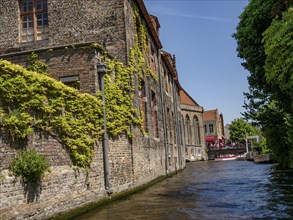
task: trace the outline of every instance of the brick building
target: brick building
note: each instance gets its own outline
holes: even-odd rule
[[[202,106],[200,106],[183,88],[180,92],[182,119],[184,126],[184,132],[186,156],[186,160],[189,161],[207,160],[206,149],[204,129],[203,114],[204,110]]]
[[[218,148],[223,146],[225,141],[224,124],[223,114],[219,113],[218,109],[212,109],[214,110],[210,110],[204,111],[203,117],[204,123],[205,135],[205,140],[208,146],[214,148]]]
[[[160,25],[156,17],[150,16],[142,0],[91,0],[87,1],[69,0],[2,0],[0,4],[0,59],[5,59],[26,67],[28,58],[34,51],[42,61],[48,65],[48,71],[52,77],[63,82],[68,85],[75,85],[80,91],[94,95],[100,90],[97,72],[97,65],[105,59],[105,52],[110,55],[106,59],[115,59],[128,66],[130,61],[131,50],[135,45],[136,28],[134,8],[138,11],[138,20],[146,25],[146,59],[154,76],[146,75],[139,77],[140,73],[134,74],[134,94],[133,103],[137,109],[141,108],[144,114],[143,133],[141,128],[137,126],[130,127],[135,138],[131,141],[124,135],[111,138],[109,144],[109,168],[111,189],[114,194],[146,183],[158,177],[185,167],[184,139],[182,139],[182,126],[179,92],[181,88],[177,78],[176,68],[170,55],[162,50],[162,46],[158,34]],[[88,174],[81,172],[77,175],[70,167],[70,159],[63,147],[52,137],[44,139],[32,134],[29,138],[29,145],[45,155],[51,166],[51,172],[45,176],[42,191],[36,203],[27,204],[27,195],[23,196],[23,188],[20,181],[16,181],[8,175],[9,162],[17,152],[18,146],[9,144],[5,141],[0,142],[0,164],[1,172],[4,177],[0,179],[1,188],[0,195],[0,218],[8,219],[13,217],[20,218],[27,215],[31,219],[43,219],[54,215],[101,199],[108,195],[105,189],[101,143],[97,144],[91,168]],[[5,140],[5,135],[0,130],[0,138]],[[94,44],[100,44],[101,48],[90,47]],[[55,206],[60,203],[64,205]]]

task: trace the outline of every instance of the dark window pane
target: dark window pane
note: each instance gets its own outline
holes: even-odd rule
[[[29,22],[29,27],[33,27],[33,22]]]
[[[27,16],[23,16],[22,19],[23,22],[26,22],[27,20]]]
[[[27,6],[23,6],[22,8],[22,12],[26,12],[27,10]]]
[[[31,15],[29,16],[28,17],[28,21],[33,21],[33,16]]]
[[[27,23],[23,23],[22,26],[23,28],[27,28]]]
[[[28,5],[28,12],[32,12],[33,10],[33,5],[34,4],[30,3]]]
[[[42,20],[38,20],[37,22],[37,26],[42,26]]]
[[[37,19],[39,19],[37,20],[42,19],[42,14],[37,14]]]
[[[48,13],[43,13],[43,18],[46,19],[48,18]]]
[[[42,5],[41,4],[37,4],[37,8],[36,6],[37,10],[41,10],[42,9]]]
[[[43,25],[48,25],[48,20],[43,20]]]
[[[47,0],[43,0],[43,9],[46,10],[47,10]]]

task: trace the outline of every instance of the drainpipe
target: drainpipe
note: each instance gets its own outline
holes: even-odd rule
[[[168,174],[168,154],[167,137],[166,120],[165,107],[163,106],[164,104],[164,97],[163,92],[164,92],[162,83],[161,74],[161,68],[162,64],[161,59],[161,51],[162,50],[158,49],[159,55],[159,63],[158,67],[159,79],[160,89],[161,99],[162,107],[163,125],[164,140],[165,158],[165,172],[167,176]]]
[[[180,133],[179,125],[178,108],[179,110],[178,102],[179,102],[177,93],[178,95],[179,90],[175,89],[176,87],[175,82],[176,78],[173,78],[173,95],[174,109],[175,119],[176,131],[177,141],[178,153],[179,167],[181,170],[183,165],[182,156],[182,151],[181,144],[180,146],[178,139],[179,141],[179,131]],[[178,76],[176,65],[176,58],[174,54],[172,60],[174,71],[175,71],[177,76],[175,77],[179,77]]]
[[[108,159],[109,153],[109,144],[108,146],[109,141],[108,137],[107,128],[106,110],[106,106],[104,88],[104,77],[106,73],[106,69],[107,67],[105,64],[101,63],[99,64],[97,64],[97,69],[98,75],[100,79],[100,88],[102,93],[103,111],[103,123],[104,121],[103,128],[104,130],[102,142],[103,156],[104,174],[104,178],[105,188],[108,195],[112,194],[109,178],[109,163]]]

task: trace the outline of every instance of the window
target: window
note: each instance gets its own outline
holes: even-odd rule
[[[195,116],[193,117],[193,121],[195,136],[195,145],[198,146],[199,146],[201,141],[200,140],[200,130],[198,118]]]
[[[195,148],[193,147],[191,147],[191,155],[194,156],[195,154]]]
[[[73,76],[60,77],[59,80],[64,83],[64,84],[68,86],[79,90],[80,89],[80,85],[79,76],[77,75]]]
[[[171,143],[172,141],[172,137],[171,124],[171,120],[170,111],[168,107],[167,108],[167,122],[168,120],[167,125],[167,134],[169,135],[168,139],[168,143]]]
[[[164,70],[164,74],[165,86],[165,90],[168,94],[169,92],[169,86],[168,81],[169,81],[168,77],[168,73],[167,75],[165,68]]]
[[[198,148],[198,155],[201,155],[201,150],[202,149]]]
[[[147,103],[146,90],[144,81],[141,81],[141,83],[139,93],[140,101],[141,105],[141,109],[144,119],[143,124],[143,128],[145,132],[148,132],[148,127],[147,110]]]
[[[191,128],[190,119],[188,115],[187,114],[185,119],[186,127],[186,143],[190,145],[192,142],[191,137],[192,139],[191,134]]]
[[[157,112],[156,94],[152,91],[152,98],[151,105],[152,115],[153,131],[154,137],[157,138],[159,137],[158,123]]]
[[[35,41],[48,39],[48,17],[47,4],[47,0],[21,0],[19,1],[20,9],[20,14],[21,36],[20,41],[24,43],[25,42],[31,42]]]
[[[150,64],[151,69],[155,74],[156,72],[156,57],[155,59],[156,56],[155,51],[152,44],[151,45],[151,49]]]
[[[174,118],[175,120],[174,115],[174,114],[172,111],[172,128],[174,135],[174,139],[173,140],[175,145],[176,143],[176,134],[175,123]]]
[[[205,123],[204,128],[205,130],[205,134],[207,134],[207,125]]]
[[[213,124],[209,124],[209,133],[213,133],[214,131]]]

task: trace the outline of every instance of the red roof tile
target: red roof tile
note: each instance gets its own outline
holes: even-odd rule
[[[204,111],[203,116],[203,120],[206,121],[212,121],[217,120],[218,114],[218,109],[213,109],[215,110],[210,110]]]
[[[194,106],[199,106],[197,102],[192,99],[186,91],[182,89],[181,91],[180,89],[180,95],[181,103],[184,104]]]

